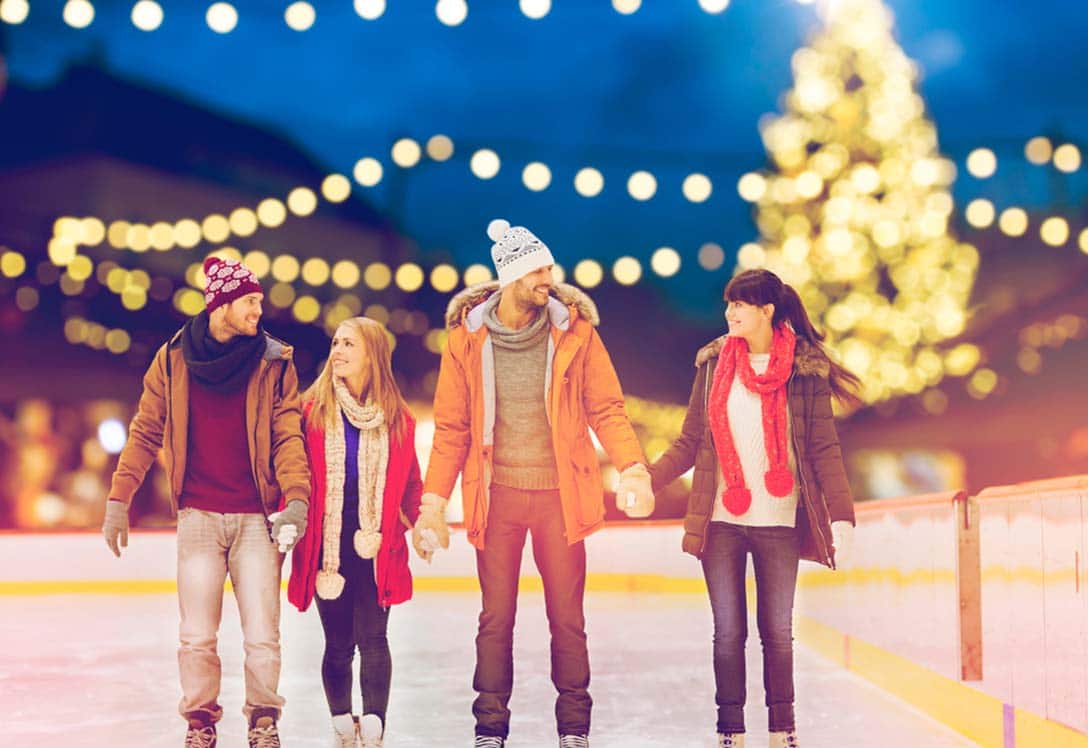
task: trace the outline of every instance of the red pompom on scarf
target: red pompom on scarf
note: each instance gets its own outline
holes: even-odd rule
[[[774,328],[769,362],[766,371],[760,375],[755,374],[748,357],[748,344],[743,338],[727,337],[716,367],[708,408],[708,415],[717,454],[726,486],[721,498],[726,509],[734,515],[742,515],[751,506],[751,493],[747,486],[730,428],[727,407],[728,398],[735,375],[739,374],[741,381],[747,389],[760,395],[764,443],[770,467],[764,477],[764,484],[771,495],[782,498],[790,495],[794,486],[794,479],[788,463],[787,426],[787,398],[786,385],[792,370],[796,340],[794,332],[785,324]]]

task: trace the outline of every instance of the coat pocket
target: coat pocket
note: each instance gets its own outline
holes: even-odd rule
[[[481,494],[482,486],[478,477],[466,478],[462,475],[461,492],[463,519],[466,530],[470,538],[474,537],[482,531],[485,521],[485,509]]]
[[[387,560],[388,566],[381,596],[382,601],[387,605],[397,604],[410,599],[412,592],[412,578],[409,566],[409,554],[406,542],[403,534],[397,534],[389,545]]]
[[[587,438],[576,442],[571,451],[571,465],[573,473],[573,483],[576,491],[575,502],[575,514],[582,526],[591,526],[603,520],[605,511],[603,501],[604,495],[602,478],[597,453]]]

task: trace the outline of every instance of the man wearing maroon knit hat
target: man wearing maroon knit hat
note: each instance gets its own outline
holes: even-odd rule
[[[161,448],[164,454],[172,506],[177,512],[177,579],[180,622],[178,657],[182,694],[179,710],[188,723],[185,748],[213,748],[216,744],[221,670],[217,647],[225,578],[230,577],[239,610],[245,650],[245,707],[250,747],[274,748],[280,745],[276,723],[285,700],[277,693],[280,665],[279,627],[280,577],[283,556],[306,530],[309,472],[301,429],[297,375],[291,359],[292,347],[264,332],[260,324],[263,294],[256,276],[239,261],[210,257],[204,261],[206,309],[191,319],[158,351],[144,378],[143,391],[112,481],[103,529],[107,544],[117,557],[128,540],[128,506]]]

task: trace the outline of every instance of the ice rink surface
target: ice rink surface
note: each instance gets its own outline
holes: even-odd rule
[[[175,711],[180,696],[176,662],[177,608],[172,594],[0,596],[0,710],[4,745],[16,747],[105,746],[154,748],[183,745],[184,724]],[[591,745],[597,748],[714,746],[710,607],[704,595],[587,592],[586,603],[594,705]],[[389,628],[394,670],[385,745],[389,748],[468,746],[472,743],[471,689],[478,592],[417,592],[417,598],[392,610]],[[798,645],[796,656],[797,721],[802,745],[817,748],[970,746],[974,744],[864,681]],[[322,633],[315,608],[302,615],[284,601],[282,616],[283,665],[280,691],[288,701],[279,727],[284,746],[329,746],[332,734],[320,679]],[[515,636],[515,685],[512,701],[511,748],[556,746],[547,626],[541,592],[522,592]],[[245,746],[241,636],[232,596],[228,592],[220,636],[223,677],[220,747]],[[753,619],[748,644],[747,748],[767,746],[759,645]]]

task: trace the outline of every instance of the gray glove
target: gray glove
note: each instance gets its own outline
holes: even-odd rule
[[[308,503],[297,499],[289,501],[283,511],[269,515],[269,519],[273,522],[270,533],[272,538],[279,546],[280,552],[289,552],[305,533],[308,522]]]
[[[127,547],[129,526],[128,505],[121,501],[112,499],[107,502],[106,511],[102,527],[103,535],[108,546],[115,556],[120,557],[120,547]]]

